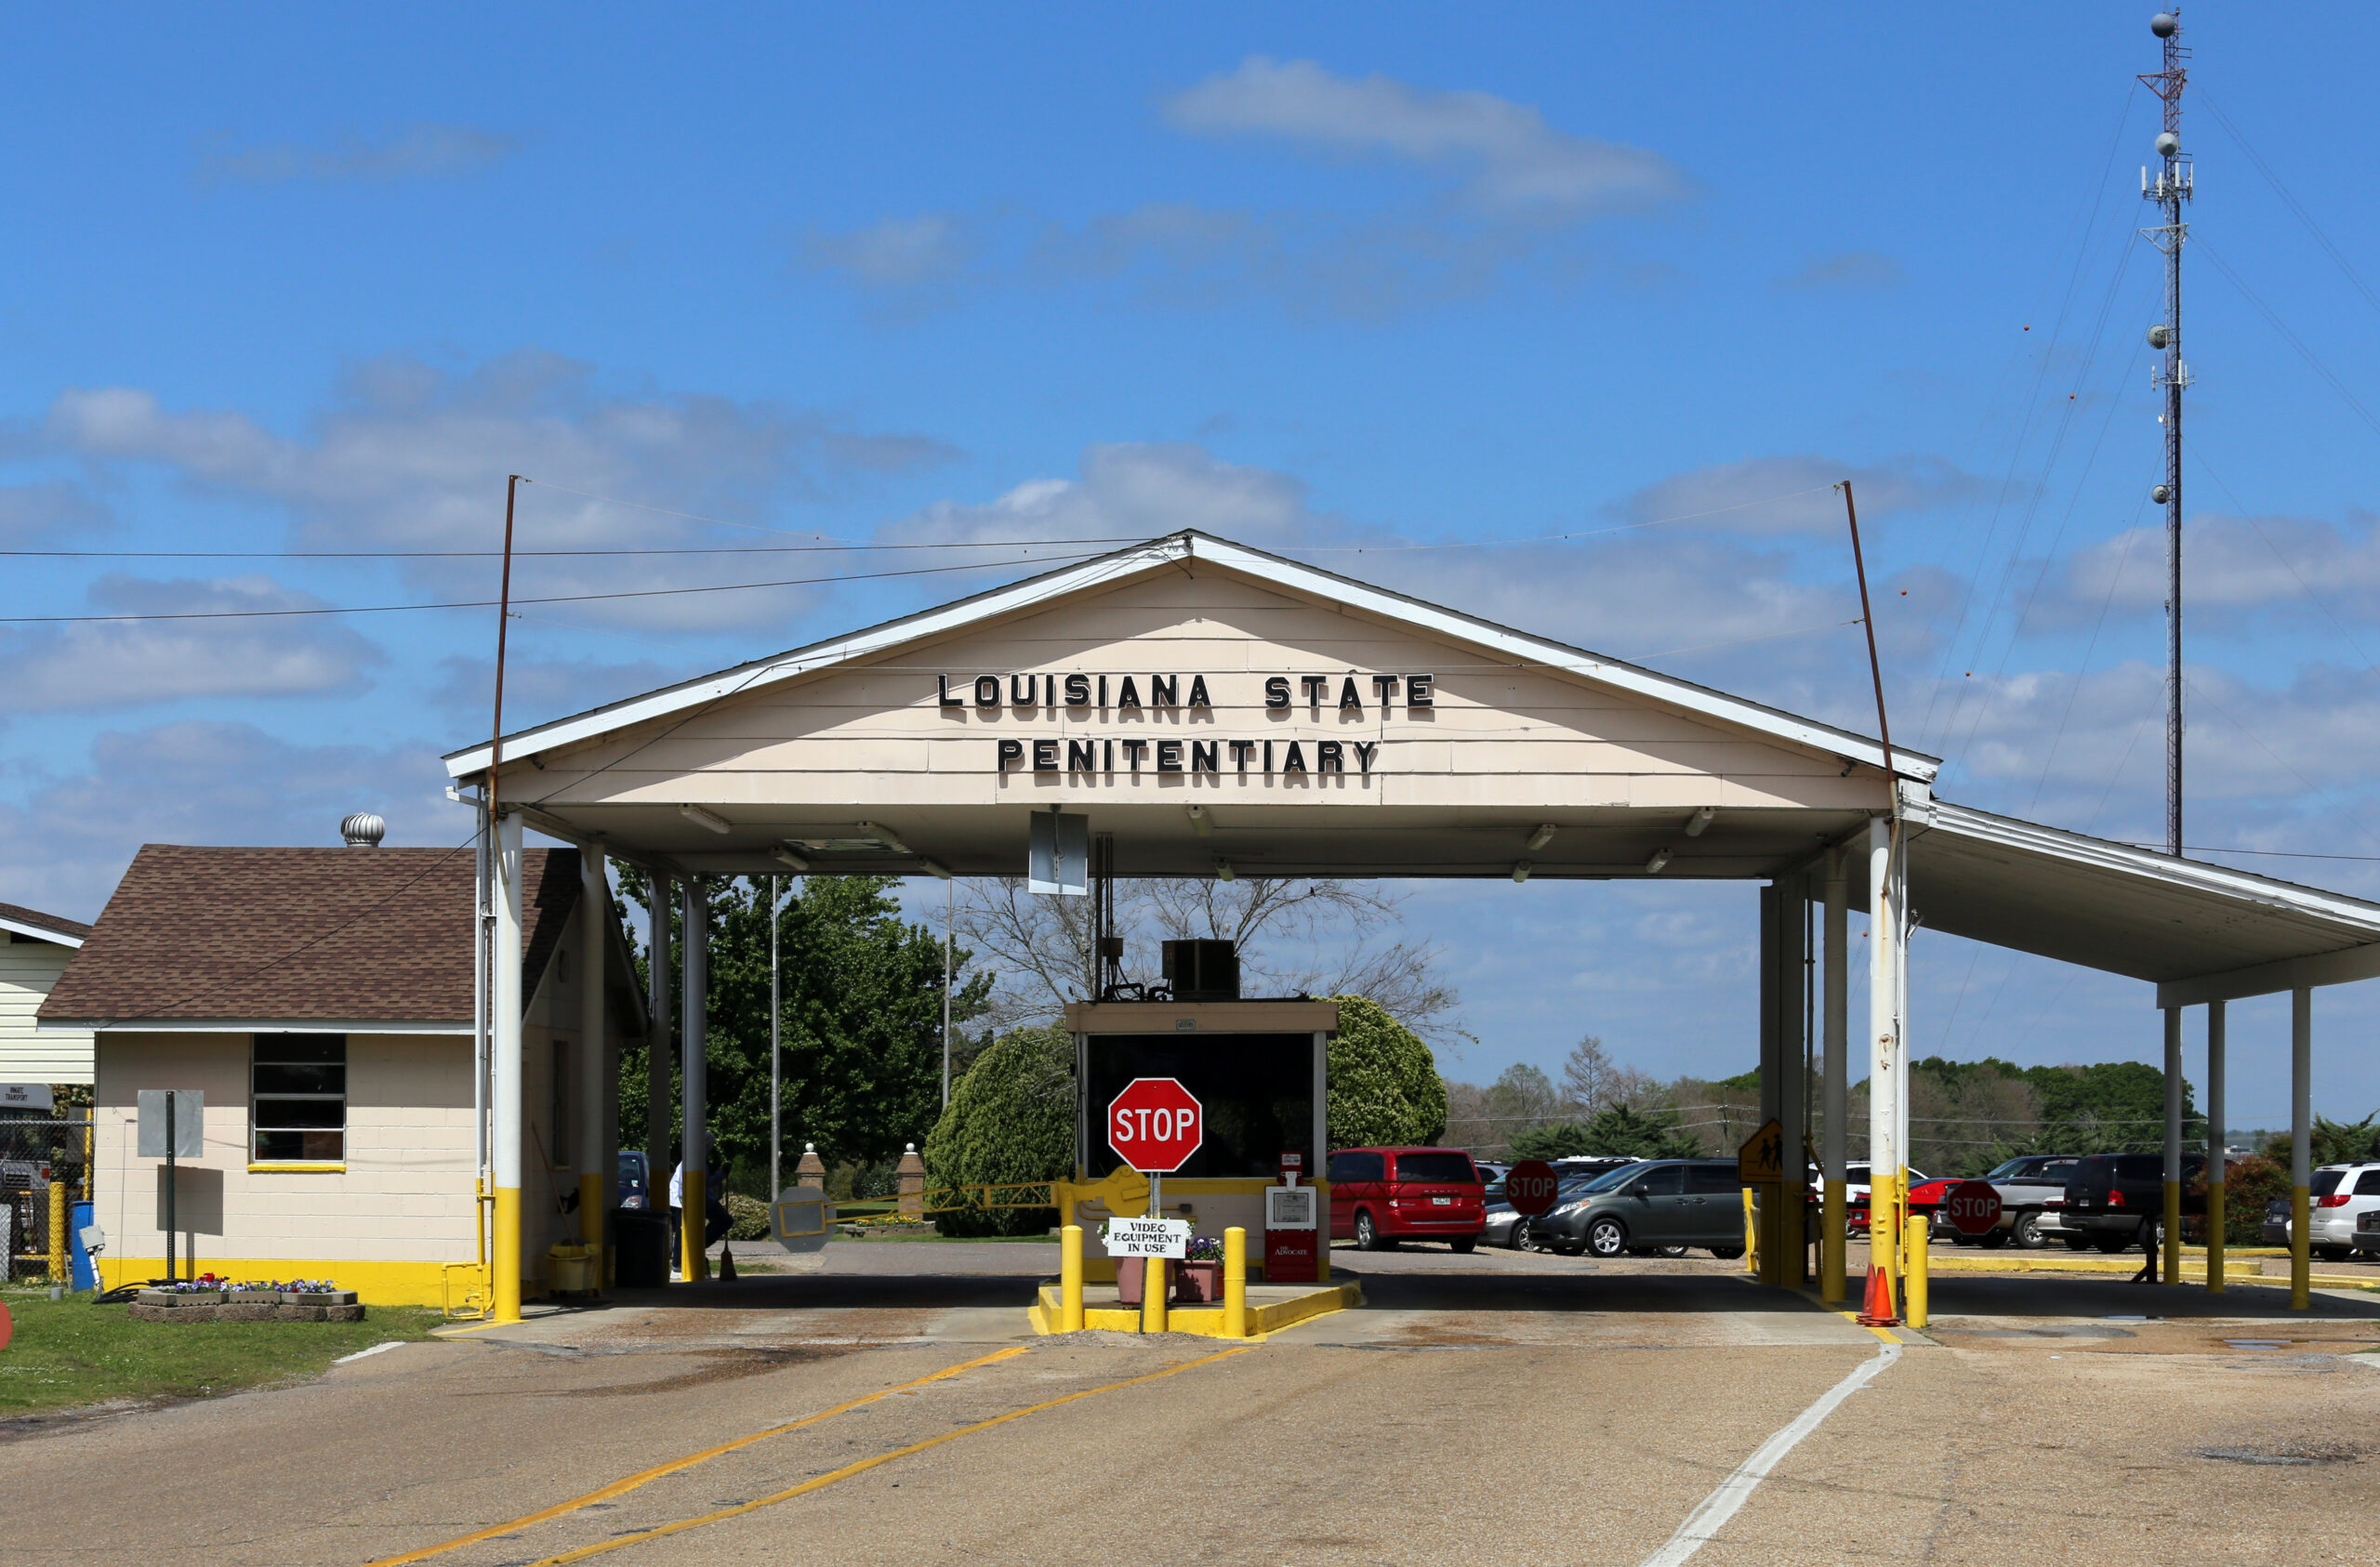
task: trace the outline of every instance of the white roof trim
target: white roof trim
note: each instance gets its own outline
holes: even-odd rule
[[[832,640],[818,643],[505,736],[507,762],[563,747],[928,638],[947,635],[1134,574],[1189,559],[1203,559],[1282,587],[1338,602],[1443,637],[1462,640],[1722,722],[1881,769],[1886,760],[1879,741],[1588,652],[1536,637],[1192,530],[1164,537]],[[1892,757],[1904,778],[1930,784],[1940,760],[1896,745]],[[450,777],[462,778],[485,771],[492,748],[483,743],[445,756]]]
[[[0,915],[0,929],[43,942],[77,949],[84,944],[85,938],[60,932],[6,917]]]
[[[475,1028],[471,1022],[373,1020],[360,1021],[218,1020],[135,1019],[118,1020],[41,1020],[36,1032],[221,1034],[262,1034],[313,1033],[357,1034],[415,1034],[470,1037]]]
[[[2370,933],[2367,940],[2380,941],[2380,904],[2218,865],[2184,859],[1994,814],[1936,798],[1931,805],[1930,829],[2023,851],[2044,854],[2091,867],[2148,877],[2173,886],[2331,921]]]

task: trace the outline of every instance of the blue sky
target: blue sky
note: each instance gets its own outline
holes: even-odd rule
[[[0,548],[228,551],[485,549],[496,537],[504,473],[526,472],[525,548],[1135,536],[1196,525],[1840,722],[1871,722],[1846,558],[1823,484],[1853,476],[1870,529],[1897,738],[1948,757],[1951,797],[2122,838],[2160,833],[2159,447],[2143,331],[2159,309],[2136,176],[2155,130],[2146,8],[2012,6],[1938,19],[1880,7],[1819,15],[1687,7],[914,7],[672,13],[597,7],[156,10],[40,20],[0,64]],[[2380,734],[2380,544],[2371,527],[2379,398],[2348,374],[2380,340],[2380,301],[2327,254],[2247,149],[2350,261],[2374,252],[2370,204],[2332,172],[2363,138],[2350,9],[2189,7],[2185,138],[2201,173],[2189,283],[2191,842],[2218,848],[2380,857],[2367,780]],[[323,842],[345,809],[382,809],[399,843],[459,838],[433,757],[483,728],[492,616],[482,611],[0,627],[0,898],[88,917],[139,841]],[[1739,1071],[1751,1055],[1750,889],[1538,885],[1421,889],[1408,913],[1466,994],[1464,1075],[1558,1058],[1586,1030],[1656,1073]],[[997,572],[533,606],[517,627],[516,712],[550,715],[958,594]],[[487,597],[489,561],[12,558],[12,616],[387,604]],[[2151,1054],[2158,1032],[2142,988],[1921,934],[1913,1021],[1918,1049],[2061,1061]],[[850,556],[524,561],[529,598],[832,574]],[[2321,1102],[2358,1114],[2380,1101],[2380,1072],[2352,1042],[2380,1019],[2354,987],[2321,996]],[[2231,856],[2232,863],[2371,894],[2369,862]],[[2243,1065],[2280,1061],[2286,1020],[2258,1005],[2232,1026]],[[2286,1113],[2279,1089],[2234,1095],[2244,1121]]]

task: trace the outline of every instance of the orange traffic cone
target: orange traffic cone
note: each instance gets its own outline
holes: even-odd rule
[[[737,1275],[733,1257],[731,1244],[723,1243],[721,1271],[719,1276],[723,1281],[732,1281],[736,1279]]]
[[[1884,1269],[1871,1265],[1868,1277],[1865,1309],[1855,1319],[1861,1326],[1897,1326],[1901,1320],[1896,1309],[1891,1278]]]

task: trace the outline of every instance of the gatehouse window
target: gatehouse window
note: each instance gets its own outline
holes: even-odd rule
[[[347,1035],[324,1033],[254,1035],[252,1053],[250,1121],[252,1140],[251,1159],[258,1163],[333,1163],[344,1161],[344,1131],[347,1091]]]

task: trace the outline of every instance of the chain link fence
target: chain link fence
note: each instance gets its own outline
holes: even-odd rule
[[[91,1195],[91,1122],[88,1109],[65,1109],[56,1115],[0,1116],[0,1255],[6,1256],[8,1281],[46,1282],[52,1274],[52,1186],[62,1186],[69,1207]]]

